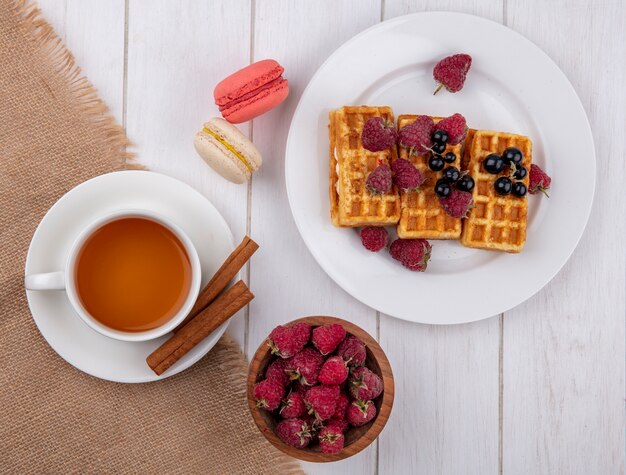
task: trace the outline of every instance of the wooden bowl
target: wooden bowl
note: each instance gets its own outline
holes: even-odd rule
[[[278,420],[273,414],[257,407],[253,394],[254,385],[262,379],[267,367],[273,359],[267,341],[263,341],[257,350],[250,364],[248,379],[248,402],[251,413],[258,428],[271,444],[283,452],[297,459],[314,462],[330,462],[345,459],[363,450],[376,439],[384,427],[388,419],[392,408],[394,396],[394,383],[391,367],[387,358],[376,340],[361,328],[347,321],[338,318],[326,316],[311,316],[298,319],[287,324],[305,322],[314,327],[330,323],[337,323],[342,325],[348,334],[352,334],[362,340],[366,346],[366,366],[382,378],[384,385],[384,391],[375,402],[377,413],[376,417],[366,425],[357,428],[351,427],[345,434],[344,449],[338,454],[322,453],[317,443],[303,449],[294,448],[284,443],[275,435],[274,430]]]

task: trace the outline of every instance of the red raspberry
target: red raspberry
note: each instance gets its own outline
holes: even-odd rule
[[[399,189],[403,190],[416,190],[423,184],[424,179],[421,173],[412,163],[405,159],[399,158],[392,163],[392,170],[394,174],[394,182]]]
[[[346,334],[345,330],[341,324],[326,324],[317,327],[313,330],[311,340],[312,344],[319,350],[322,355],[326,355],[332,353],[345,338]]]
[[[388,165],[384,164],[379,164],[368,176],[366,180],[366,188],[373,194],[383,194],[391,192],[392,182],[392,172]]]
[[[333,420],[344,420],[346,415],[346,411],[349,404],[349,397],[345,393],[341,392],[337,401],[335,413],[332,417]]]
[[[539,192],[543,193],[549,197],[548,193],[545,191],[550,188],[551,182],[551,177],[546,174],[538,165],[531,164],[529,176],[529,194],[536,194]]]
[[[303,417],[306,413],[306,409],[303,398],[301,393],[291,391],[283,401],[282,405],[278,413],[285,419],[292,418]]]
[[[423,155],[428,153],[433,144],[432,139],[432,135],[435,129],[435,124],[430,116],[421,115],[417,117],[415,121],[408,124],[401,128],[398,133],[398,141],[400,146],[409,150],[409,154]]]
[[[334,417],[328,420],[328,425],[333,425],[337,427],[344,433],[348,430],[350,426],[348,422],[345,418],[341,419],[338,419]]]
[[[319,434],[319,445],[322,452],[333,454],[339,453],[344,448],[344,436],[340,426],[329,424],[321,430]]]
[[[473,200],[471,192],[461,191],[455,188],[454,188],[450,194],[445,198],[439,198],[439,202],[446,213],[455,218],[465,218],[468,212],[473,206]]]
[[[352,371],[349,383],[350,393],[353,398],[360,400],[372,400],[380,396],[383,390],[383,382],[379,376],[367,368],[365,367],[359,367]]]
[[[289,375],[285,371],[288,360],[277,358],[267,367],[265,374],[265,378],[279,383],[284,387],[288,385],[290,381]]]
[[[359,339],[353,335],[349,335],[340,345],[337,350],[337,355],[341,357],[347,364],[351,368],[364,365],[366,354],[365,344]]]
[[[304,397],[304,401],[308,410],[309,414],[314,415],[316,419],[322,420],[326,420],[332,417],[335,412],[337,401],[339,397],[340,391],[338,386],[319,385],[309,389]]]
[[[311,326],[305,323],[298,323],[287,326],[280,325],[273,329],[268,338],[268,343],[271,348],[272,354],[277,354],[282,358],[289,358],[293,356],[301,350],[309,340],[311,331]]]
[[[459,91],[463,88],[467,73],[471,66],[472,60],[471,56],[464,54],[456,54],[447,57],[439,61],[435,66],[433,72],[434,79],[440,84],[435,91],[435,95],[444,85],[448,91],[454,93]]]
[[[362,131],[361,139],[364,148],[370,151],[376,152],[388,149],[394,145],[397,139],[397,133],[394,123],[385,121],[382,117],[371,117],[365,124]]]
[[[468,129],[465,117],[459,113],[456,113],[451,116],[444,118],[436,124],[436,129],[445,131],[448,135],[447,145],[456,145],[462,142],[466,137]]]
[[[338,385],[344,382],[348,376],[348,371],[345,361],[339,356],[334,356],[327,359],[320,370],[318,379],[320,383],[328,385]]]
[[[377,252],[384,248],[387,244],[388,240],[388,234],[387,230],[383,227],[379,227],[370,226],[361,229],[360,235],[361,241],[364,247],[368,250],[372,252]]]
[[[272,411],[276,409],[280,404],[285,392],[284,387],[279,383],[275,381],[271,381],[267,379],[255,384],[253,391],[254,398],[255,398],[257,407]]]
[[[323,356],[318,351],[313,348],[307,347],[293,357],[286,366],[286,370],[291,379],[299,379],[304,385],[311,386],[317,384],[319,372],[324,360]]]
[[[425,271],[431,255],[431,246],[426,240],[420,239],[398,239],[390,245],[390,253],[393,258],[401,262],[401,264],[410,270],[415,271]]]
[[[278,423],[275,430],[277,436],[286,444],[298,448],[303,448],[307,446],[311,439],[311,430],[309,425],[304,420],[297,418],[290,419],[286,419]]]
[[[348,407],[346,415],[348,421],[352,426],[357,427],[364,425],[373,419],[376,415],[376,408],[374,404],[371,400],[365,401],[355,400]]]

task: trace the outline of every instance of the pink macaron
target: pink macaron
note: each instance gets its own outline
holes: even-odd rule
[[[238,124],[252,119],[272,109],[285,100],[289,92],[288,81],[282,77],[284,69],[276,60],[266,59],[252,64],[238,71],[221,81],[214,89],[214,98],[224,119],[231,123]]]

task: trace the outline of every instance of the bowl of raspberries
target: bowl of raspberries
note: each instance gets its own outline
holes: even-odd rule
[[[392,372],[388,359],[376,341],[366,332],[350,322],[335,317],[316,316],[302,318],[275,328],[257,350],[251,362],[248,379],[248,402],[254,420],[263,435],[276,447],[294,458],[316,462],[327,462],[341,460],[360,452],[378,437],[388,419],[393,405],[394,387]]]

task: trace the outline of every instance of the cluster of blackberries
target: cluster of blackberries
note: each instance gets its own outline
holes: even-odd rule
[[[428,164],[430,169],[435,172],[443,170],[442,177],[435,183],[435,192],[438,197],[445,198],[451,194],[453,185],[456,185],[457,190],[470,192],[474,187],[474,180],[470,177],[466,175],[462,175],[458,168],[453,166],[444,167],[448,164],[453,164],[457,158],[453,152],[448,152],[444,155],[449,137],[446,131],[438,129],[433,132],[432,136],[433,146],[431,147],[432,153],[429,159]]]
[[[495,181],[494,186],[496,193],[503,195],[507,195],[511,193],[516,196],[521,197],[527,195],[527,187],[523,182],[511,180],[523,180],[526,176],[528,172],[526,168],[522,166],[523,156],[522,152],[518,149],[513,147],[509,147],[500,155],[494,153],[487,156],[483,161],[483,165],[486,171],[493,174],[497,174],[502,172],[505,166],[510,167],[513,172],[510,177],[502,176]]]

